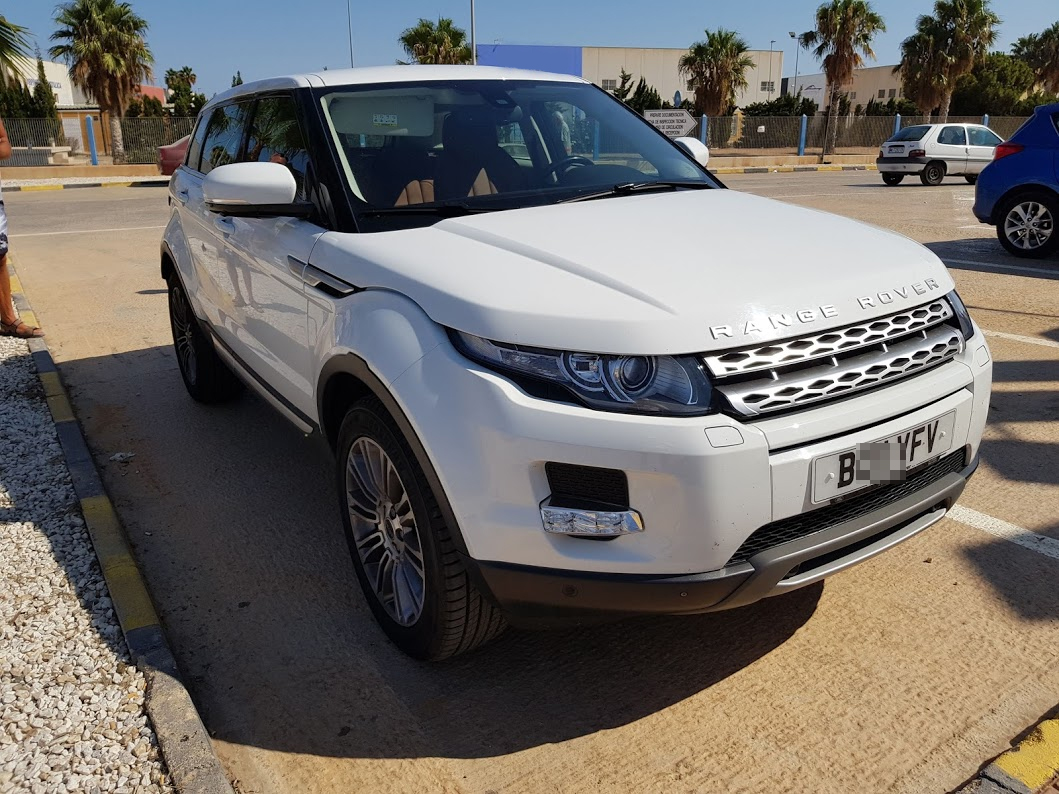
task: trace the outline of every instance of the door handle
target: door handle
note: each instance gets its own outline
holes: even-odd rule
[[[223,217],[214,218],[214,224],[217,229],[225,234],[233,234],[235,231],[234,221],[227,217]]]
[[[189,191],[186,189],[178,189],[176,192],[176,197],[179,202],[183,205],[188,201],[189,197]]]

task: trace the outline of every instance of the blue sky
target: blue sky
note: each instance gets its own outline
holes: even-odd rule
[[[167,69],[190,65],[198,76],[197,89],[209,95],[227,88],[236,69],[248,80],[285,73],[349,66],[345,0],[130,0],[135,10],[150,23],[148,40],[156,59],[156,83]],[[817,2],[801,0],[745,0],[730,3],[713,0],[581,0],[529,0],[476,0],[478,44],[504,43],[663,47],[685,47],[701,36],[704,28],[726,27],[738,31],[752,48],[768,49],[772,40],[785,51],[785,75],[795,72],[794,46],[787,32],[810,29]],[[356,65],[391,64],[402,55],[395,39],[420,17],[448,16],[469,29],[469,0],[397,0],[390,2],[351,0]],[[1059,19],[1059,7],[1054,0],[993,0],[993,8],[1003,18],[998,45],[1004,50],[1019,36],[1039,31]],[[888,30],[877,39],[876,50],[879,65],[896,62],[900,41],[912,31],[917,15],[931,11],[932,0],[881,0],[873,5],[886,21]],[[0,6],[9,21],[28,27],[43,50],[49,46],[55,0],[25,0]],[[808,54],[802,52],[800,72],[819,71]]]

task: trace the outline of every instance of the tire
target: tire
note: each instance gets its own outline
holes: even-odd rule
[[[970,175],[965,175],[964,177],[968,184],[975,185],[978,177],[975,173]]]
[[[882,173],[882,179],[885,184],[889,186],[895,186],[901,183],[904,178],[904,174],[898,173]]]
[[[1059,217],[1059,196],[1041,191],[1033,191],[1017,195],[1006,201],[997,214],[997,237],[1006,250],[1016,256],[1028,258],[1040,258],[1055,252],[1059,246],[1059,231],[1055,228]]]
[[[471,581],[452,540],[453,527],[447,526],[437,499],[397,425],[379,400],[372,396],[354,403],[344,418],[338,437],[336,476],[343,522],[357,578],[376,620],[394,644],[413,658],[436,661],[470,651],[499,635],[507,625],[500,611],[478,591]]]
[[[169,307],[170,321],[178,366],[186,388],[191,397],[200,403],[215,404],[232,400],[243,391],[244,386],[218,355],[211,342],[206,336],[194,314],[178,276],[173,273],[168,280]]]
[[[930,162],[919,175],[923,185],[936,186],[941,184],[945,176],[945,167],[943,163],[937,162]]]

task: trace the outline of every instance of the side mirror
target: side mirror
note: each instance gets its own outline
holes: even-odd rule
[[[293,174],[289,168],[278,163],[248,162],[219,166],[208,173],[203,183],[203,197],[208,211],[223,215],[251,217],[308,217],[314,207],[310,202],[296,201],[297,185]]]
[[[704,167],[707,166],[709,159],[709,150],[706,145],[696,138],[686,137],[676,138],[675,143],[679,146],[694,160]]]

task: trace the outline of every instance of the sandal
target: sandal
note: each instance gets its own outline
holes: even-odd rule
[[[45,333],[38,327],[30,327],[19,318],[14,323],[8,323],[0,321],[0,335],[25,339],[38,338],[44,337]]]

